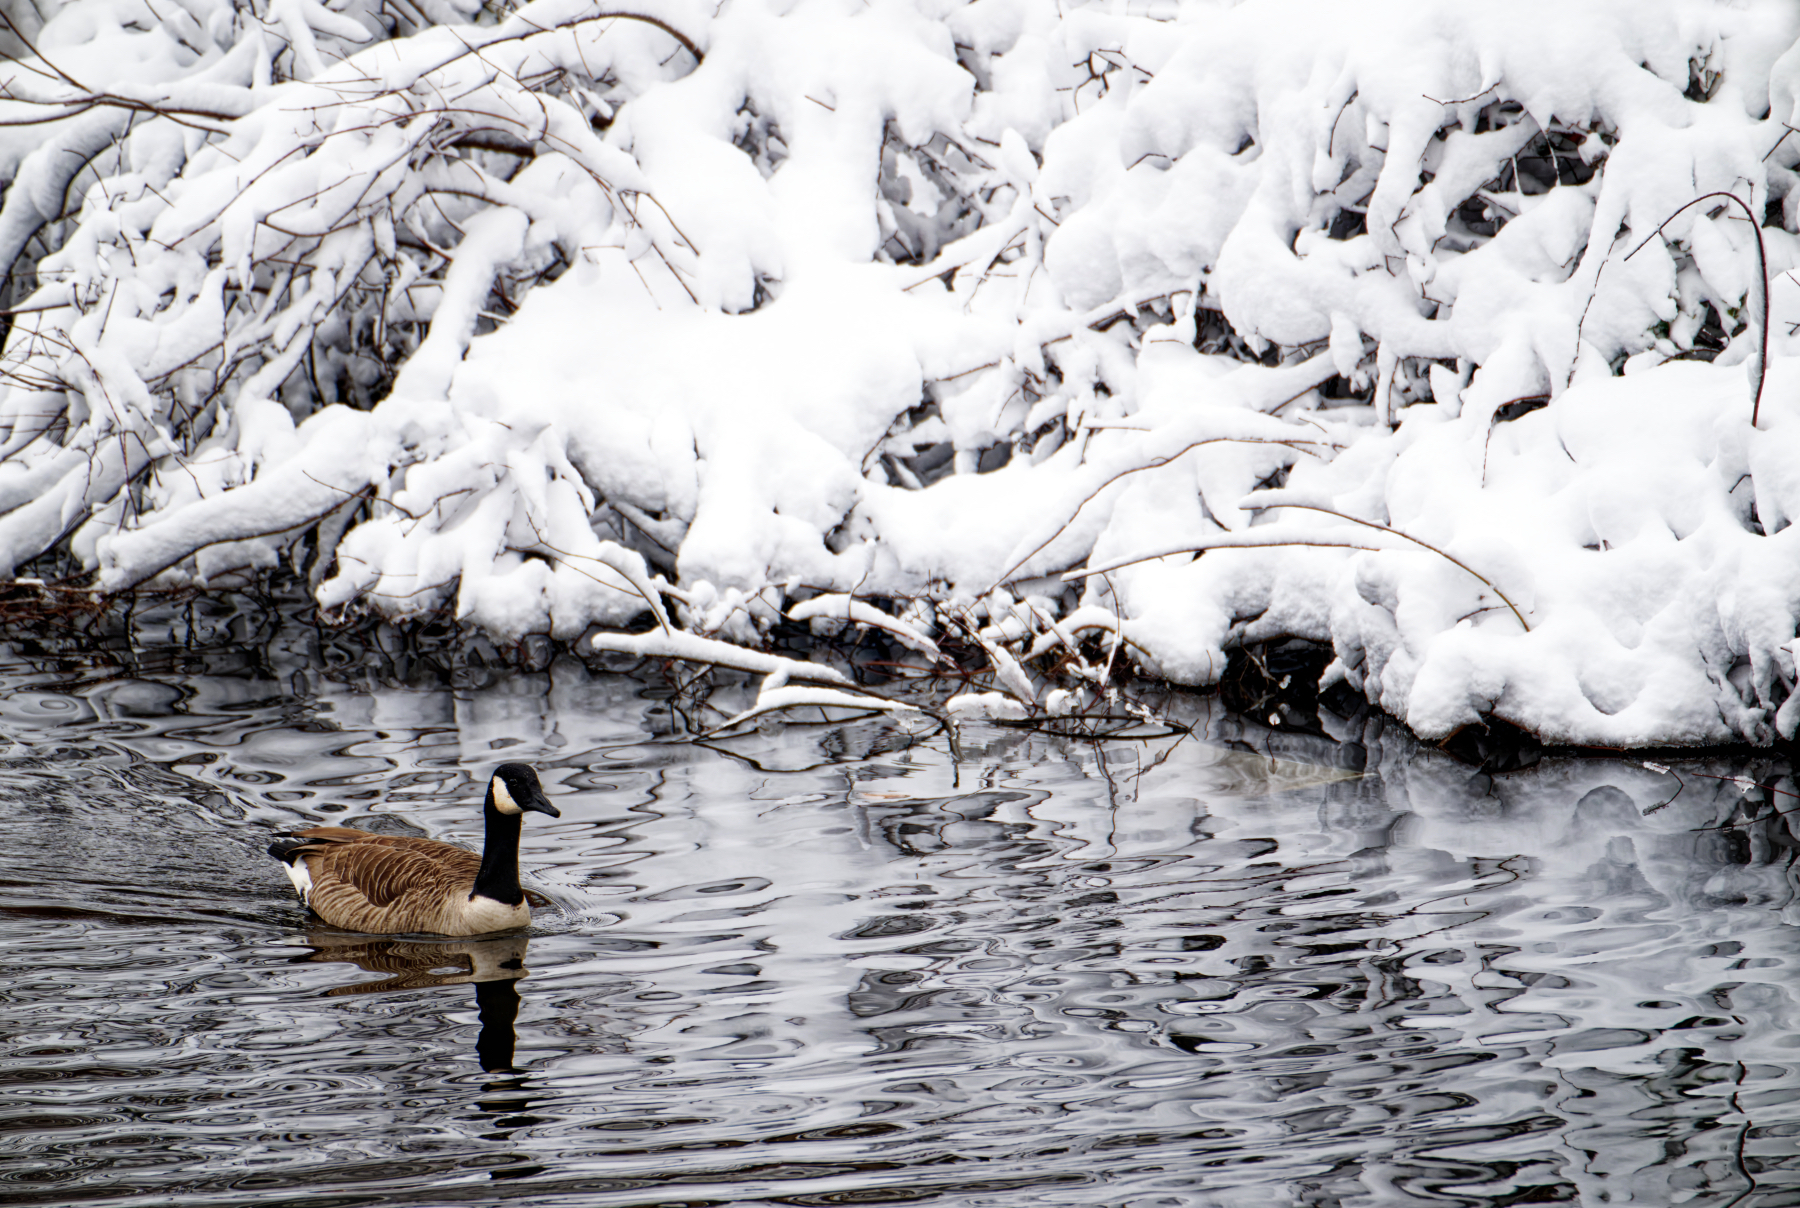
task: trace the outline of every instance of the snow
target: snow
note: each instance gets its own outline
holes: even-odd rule
[[[905,645],[928,655],[935,661],[943,657],[937,645],[925,632],[901,619],[893,617],[870,604],[843,593],[817,595],[788,609],[788,619],[796,621],[846,621],[861,627],[878,628],[892,634]]]
[[[946,712],[960,723],[987,719],[1012,720],[1021,720],[1029,716],[1029,710],[1022,703],[1003,693],[995,692],[980,693],[961,693],[950,698],[945,705]]]
[[[642,657],[703,662],[771,676],[767,688],[776,688],[792,678],[850,687],[849,682],[842,673],[826,665],[790,659],[671,629],[654,629],[640,634],[606,633],[596,634],[593,643],[596,648]]]
[[[0,246],[14,266],[0,375],[0,574],[82,576],[96,588],[229,587],[280,563],[306,572],[327,615],[449,616],[508,640],[535,633],[648,656],[716,662],[772,677],[753,710],[871,699],[755,650],[778,622],[878,628],[936,662],[941,626],[958,624],[986,654],[988,682],[958,698],[958,716],[1064,715],[1101,689],[1118,661],[1186,685],[1216,683],[1233,647],[1298,636],[1332,647],[1328,672],[1430,740],[1501,719],[1557,742],[1630,747],[1792,739],[1800,604],[1791,522],[1799,515],[1800,261],[1800,13],[1781,0],[1524,0],[1496,9],[1447,0],[1260,0],[1074,5],[1046,0],[657,0],[624,17],[584,0],[545,0],[513,10],[436,2],[404,20],[371,0],[282,0],[256,15],[213,0],[70,0],[19,26],[33,46],[0,66]]]

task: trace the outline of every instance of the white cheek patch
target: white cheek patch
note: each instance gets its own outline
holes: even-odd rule
[[[502,813],[512,815],[518,815],[522,813],[522,809],[518,806],[501,778],[497,776],[490,782],[496,808]]]

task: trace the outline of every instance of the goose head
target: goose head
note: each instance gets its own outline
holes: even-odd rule
[[[496,768],[490,780],[485,804],[487,808],[502,814],[516,817],[527,811],[538,812],[560,818],[560,811],[545,797],[536,773],[525,763],[509,762]]]

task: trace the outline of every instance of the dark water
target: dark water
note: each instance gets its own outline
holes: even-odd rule
[[[1800,923],[1789,821],[1693,764],[1677,779],[1624,761],[1551,761],[1514,776],[1486,778],[1372,725],[1332,741],[1271,735],[1204,713],[1191,738],[1098,744],[994,730],[969,730],[959,754],[882,722],[772,729],[707,747],[666,740],[668,709],[639,683],[566,666],[460,691],[338,687],[312,678],[53,670],[0,661],[0,1202],[19,1205],[860,1204],[1185,1206],[1800,1203]],[[369,940],[310,927],[263,848],[269,829],[324,819],[478,840],[474,784],[502,757],[539,763],[562,819],[529,818],[524,859],[555,905],[526,936],[479,942]]]

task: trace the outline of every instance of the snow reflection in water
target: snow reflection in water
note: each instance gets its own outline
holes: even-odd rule
[[[1690,775],[1675,802],[1645,816],[1676,782],[1626,762],[1554,762],[1515,777],[1486,778],[1370,726],[1358,745],[1262,734],[1267,754],[1226,748],[1244,723],[1216,716],[1185,742],[1094,745],[996,732],[972,736],[959,772],[939,739],[914,747],[884,723],[772,731],[706,749],[658,740],[658,705],[630,680],[591,678],[572,665],[477,692],[308,688],[298,699],[266,679],[79,680],[12,666],[4,697],[0,1022],[0,1200],[10,1204],[430,1203],[1136,1205],[1790,1203],[1800,1185],[1794,839],[1783,819],[1744,822],[1739,788]],[[556,903],[525,942],[370,942],[308,927],[261,846],[268,827],[329,818],[478,840],[470,779],[501,756],[539,763],[563,819],[530,820],[525,856]]]

